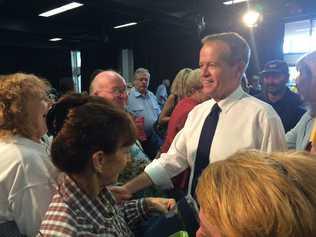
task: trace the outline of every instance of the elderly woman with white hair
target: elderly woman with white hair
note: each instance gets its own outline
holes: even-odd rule
[[[286,134],[286,138],[289,149],[304,150],[310,151],[313,150],[312,145],[316,145],[312,143],[313,138],[313,134],[315,134],[316,128],[316,51],[314,51],[305,55],[297,62],[296,66],[299,73],[297,80],[297,85],[299,92],[308,106],[308,110],[302,117],[296,126]]]

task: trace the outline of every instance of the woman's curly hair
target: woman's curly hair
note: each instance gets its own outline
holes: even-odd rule
[[[47,96],[47,92],[50,87],[48,82],[32,74],[17,73],[1,76],[0,83],[0,138],[9,137],[15,135],[20,135],[24,137],[31,138],[34,133],[35,129],[33,124],[30,118],[30,113],[28,105],[35,99],[45,99]]]

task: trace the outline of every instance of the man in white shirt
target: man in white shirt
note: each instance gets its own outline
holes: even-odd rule
[[[279,117],[271,106],[249,95],[242,90],[240,85],[242,76],[248,66],[250,55],[250,49],[248,43],[239,35],[235,33],[224,33],[206,36],[202,41],[202,45],[199,62],[201,71],[201,80],[204,92],[209,95],[211,99],[195,107],[190,113],[184,127],[177,135],[174,139],[167,153],[163,153],[160,158],[155,160],[146,167],[144,173],[133,179],[120,188],[118,187],[112,190],[123,198],[153,184],[167,189],[174,187],[170,179],[189,167],[191,168],[191,175],[188,190],[188,198],[196,190],[191,190],[195,168],[194,166],[200,137],[203,125],[212,108],[216,103],[220,109],[218,121],[209,152],[209,162],[213,162],[224,159],[241,149],[257,149],[268,152],[286,150],[285,136],[283,126]]]
[[[224,33],[206,36],[202,41],[203,45],[200,52],[200,60],[201,78],[204,92],[213,98],[195,107],[189,115],[184,127],[176,136],[168,152],[161,155],[162,156],[148,165],[143,173],[123,186],[114,191],[123,198],[153,184],[167,189],[173,187],[171,179],[188,167],[193,171],[195,162],[199,139],[204,121],[212,109],[213,105],[217,103],[221,110],[218,122],[210,150],[209,162],[225,159],[230,155],[241,149],[257,149],[268,152],[286,150],[285,136],[283,127],[280,119],[271,106],[249,95],[242,90],[240,84],[242,76],[248,66],[250,55],[250,49],[247,43],[242,37],[235,33]],[[190,194],[193,175],[192,171],[188,191]]]

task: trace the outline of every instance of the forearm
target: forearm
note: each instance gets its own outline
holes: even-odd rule
[[[169,122],[170,118],[170,116],[165,116],[160,118],[159,119],[159,125],[163,125]]]
[[[144,172],[142,173],[130,181],[126,183],[126,184],[122,186],[129,191],[129,193],[133,194],[137,192],[153,185],[153,183],[150,177]]]
[[[143,197],[142,199],[139,199],[127,201],[123,202],[119,207],[123,215],[125,220],[128,224],[129,226],[133,226],[139,224],[149,216],[149,213],[146,201]]]

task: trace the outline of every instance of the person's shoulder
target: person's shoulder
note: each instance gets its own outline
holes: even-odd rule
[[[262,92],[259,93],[254,95],[252,95],[252,96],[260,100],[263,100],[264,101],[266,97],[264,93]]]
[[[210,100],[207,100],[197,105],[191,110],[191,114],[198,114],[207,110],[208,111],[210,111],[211,107],[216,103],[213,99],[208,99]]]
[[[23,155],[21,153],[20,149],[20,145],[19,145],[14,142],[10,141],[0,141],[0,152],[1,154],[0,159],[3,159],[10,160],[10,162],[19,161],[21,160]]]
[[[128,95],[128,99],[132,97],[135,97],[136,95],[136,91],[135,87],[132,87],[129,92]]]
[[[295,106],[300,106],[304,103],[303,102],[301,98],[300,95],[288,89],[288,96],[291,101],[291,104]]]
[[[77,216],[68,204],[62,201],[64,200],[57,194],[55,194],[49,206],[41,225],[40,230],[41,236],[47,236],[45,237],[54,236],[63,236],[68,237],[73,236],[77,231],[77,220],[76,222]]]
[[[301,124],[307,123],[309,121],[313,119],[313,117],[311,115],[310,111],[306,111],[302,116],[298,123]]]
[[[251,110],[251,111],[253,114],[258,113],[263,113],[272,116],[273,114],[273,116],[277,115],[277,114],[271,105],[253,96],[249,95],[250,96],[243,97],[240,101],[240,106],[244,108],[246,110]]]
[[[79,210],[74,209],[70,203],[69,205],[67,198],[65,199],[58,191],[52,198],[47,211],[45,217],[44,221],[52,220],[53,221],[62,217],[64,222],[74,223],[77,215],[77,213],[75,213]]]
[[[153,92],[152,92],[149,90],[147,90],[147,94],[151,97],[156,97]]]

